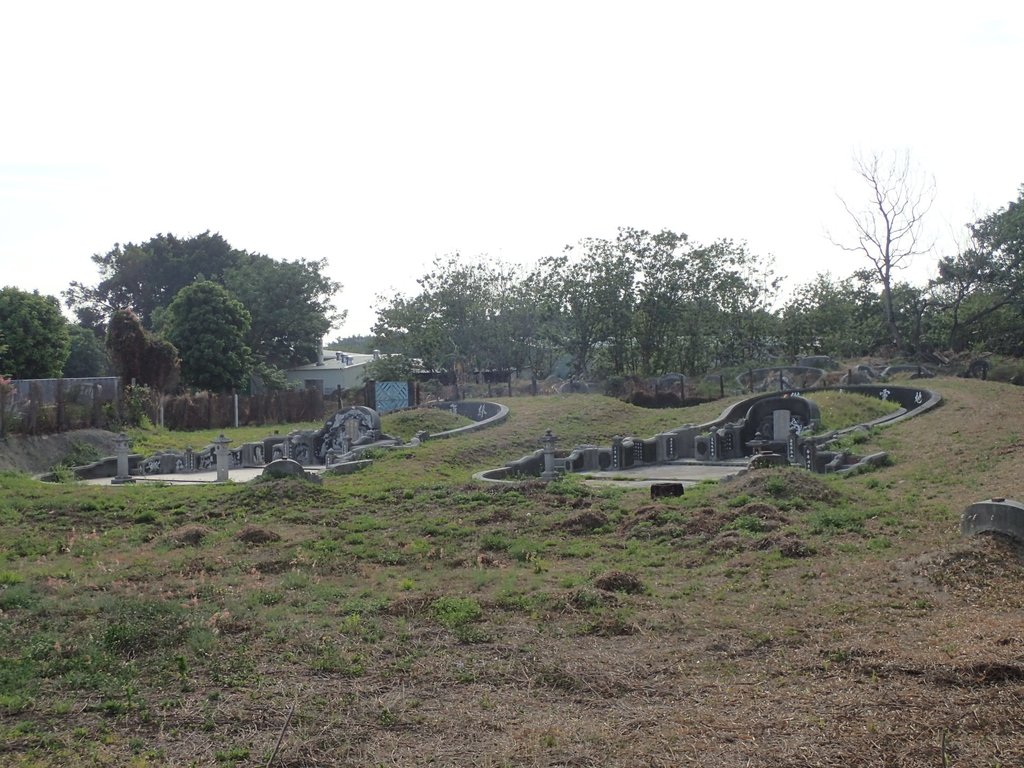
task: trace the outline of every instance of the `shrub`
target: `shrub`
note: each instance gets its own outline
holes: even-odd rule
[[[449,629],[457,629],[479,619],[482,615],[482,610],[477,601],[471,598],[446,597],[436,599],[431,606],[431,612],[435,619],[443,626]]]

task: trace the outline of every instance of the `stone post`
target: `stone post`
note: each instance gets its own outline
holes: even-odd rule
[[[787,441],[787,460],[789,464],[794,465],[799,464],[798,451],[798,444],[799,438],[798,433],[795,427],[791,427],[788,434]]]
[[[610,469],[613,471],[618,470],[622,468],[622,450],[623,436],[617,435],[612,437],[611,456],[611,465]]]
[[[544,453],[544,469],[541,475],[541,478],[549,481],[554,479],[559,475],[555,469],[555,445],[557,438],[549,428],[541,439]]]
[[[804,458],[805,468],[812,473],[817,472],[816,466],[817,462],[817,446],[812,440],[808,440],[804,445]]]
[[[121,433],[114,438],[116,452],[117,466],[117,474],[111,481],[112,484],[130,484],[136,481],[130,476],[129,467],[129,439],[126,434]]]
[[[225,437],[223,433],[220,436],[212,441],[215,447],[216,464],[217,472],[217,482],[226,482],[229,476],[230,458],[227,447],[231,440]]]

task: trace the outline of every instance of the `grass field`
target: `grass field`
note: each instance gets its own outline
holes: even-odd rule
[[[407,766],[1011,766],[1024,764],[1024,563],[1018,550],[996,539],[960,540],[958,516],[973,501],[995,496],[1024,499],[1024,390],[1001,384],[943,378],[929,383],[946,398],[941,409],[862,437],[858,452],[889,451],[894,465],[852,478],[813,476],[797,470],[756,471],[725,484],[702,484],[681,498],[652,501],[644,489],[589,487],[573,478],[511,486],[477,485],[470,475],[534,450],[549,427],[567,448],[582,442],[607,444],[615,433],[641,436],[717,417],[723,403],[682,410],[643,410],[600,396],[513,398],[507,423],[478,433],[380,454],[367,470],[314,485],[296,479],[199,487],[101,487],[39,483],[22,474],[0,473],[0,766]],[[829,398],[820,401],[830,427],[875,418],[879,404]],[[181,435],[135,435],[137,444],[183,448]]]

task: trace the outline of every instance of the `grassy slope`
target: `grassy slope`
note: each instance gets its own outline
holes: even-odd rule
[[[643,435],[718,415],[720,404],[682,411],[646,411],[597,397],[517,398],[509,422],[489,431],[383,455],[369,470],[316,486],[286,481],[214,488],[98,488],[46,486],[10,474],[0,480],[0,765],[265,765],[290,706],[296,709],[275,765],[596,765],[942,765],[943,733],[950,765],[1014,765],[1024,759],[1021,560],[991,541],[959,541],[956,522],[964,505],[993,495],[1024,498],[1019,462],[1024,429],[1021,389],[996,384],[944,379],[933,383],[948,402],[933,413],[882,431],[857,450],[887,449],[896,465],[855,479],[817,478],[798,472],[754,473],[731,484],[701,487],[681,499],[652,503],[640,489],[591,490],[571,481],[507,489],[472,485],[469,474],[535,449],[546,427],[567,445],[607,441],[615,433]]]

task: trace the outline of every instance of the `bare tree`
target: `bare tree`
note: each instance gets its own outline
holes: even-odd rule
[[[912,169],[908,153],[893,154],[890,158],[874,152],[870,157],[856,156],[853,169],[869,188],[869,200],[862,209],[856,209],[840,196],[839,200],[854,224],[856,245],[840,242],[829,236],[832,243],[846,251],[863,254],[871,263],[872,271],[882,285],[884,321],[892,341],[898,349],[904,349],[904,341],[897,325],[892,290],[893,272],[906,267],[914,256],[924,254],[931,250],[932,243],[922,244],[922,221],[934,201],[935,193],[934,181],[923,177]]]

